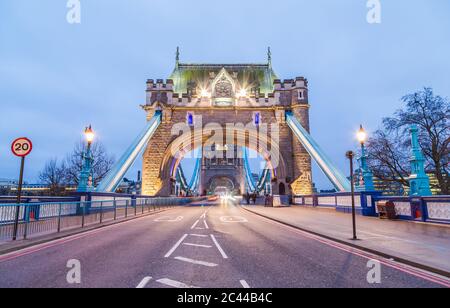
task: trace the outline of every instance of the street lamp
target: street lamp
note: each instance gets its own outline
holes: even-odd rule
[[[91,124],[88,128],[87,126],[84,133],[87,143],[86,151],[82,154],[83,164],[82,168],[78,187],[77,192],[87,192],[92,191],[93,187],[93,172],[92,167],[94,158],[92,154],[91,147],[95,137],[95,134],[93,130]]]
[[[352,216],[353,236],[352,240],[357,240],[356,225],[356,214],[355,199],[354,178],[354,169],[353,165],[354,153],[353,151],[348,151],[345,156],[349,159],[350,165],[350,172],[351,190],[352,210]]]
[[[373,175],[368,166],[367,159],[366,149],[365,144],[369,136],[361,124],[360,128],[357,134],[357,138],[361,146],[361,154],[358,160],[360,167],[360,173],[362,177],[362,184],[358,180],[357,191],[375,191],[373,180]]]
[[[357,134],[357,138],[361,145],[364,146],[365,143],[367,139],[367,134],[365,130],[361,124],[360,127],[360,128]]]
[[[91,125],[85,129],[85,134],[88,145],[90,147],[95,137],[94,131],[92,129]]]

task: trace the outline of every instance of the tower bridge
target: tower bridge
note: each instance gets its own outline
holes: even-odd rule
[[[177,194],[181,191],[203,194],[213,193],[216,187],[229,189],[241,194],[246,190],[257,191],[268,190],[275,194],[311,194],[313,190],[311,161],[313,157],[338,191],[350,191],[350,183],[334,165],[310,135],[308,79],[301,77],[280,81],[272,66],[270,51],[266,64],[191,64],[181,63],[178,51],[175,66],[168,80],[147,80],[146,101],[142,108],[146,112],[148,123],[144,130],[124,154],[110,173],[96,190],[109,192],[114,191],[129,168],[143,152],[142,194],[152,196],[167,196]],[[253,150],[266,160],[266,167],[259,182],[255,184],[248,162],[248,149]],[[185,154],[200,149],[192,179],[189,184],[180,166]]]

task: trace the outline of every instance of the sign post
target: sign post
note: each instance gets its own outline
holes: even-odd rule
[[[25,161],[25,157],[31,153],[32,149],[32,142],[27,138],[17,138],[12,144],[11,149],[14,155],[21,158],[21,162],[19,182],[17,196],[17,205],[16,209],[14,226],[13,241],[17,240],[19,221],[22,190],[23,182],[24,171]]]

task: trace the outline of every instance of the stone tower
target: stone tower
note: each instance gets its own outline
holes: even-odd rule
[[[143,106],[149,120],[157,110],[162,110],[162,123],[158,128],[148,145],[143,158],[142,192],[146,195],[154,195],[166,196],[172,194],[175,171],[183,157],[174,153],[173,148],[175,144],[179,153],[185,153],[199,147],[208,147],[208,141],[213,135],[217,135],[217,126],[228,132],[230,123],[233,129],[232,140],[227,139],[224,132],[222,147],[230,147],[233,140],[238,148],[242,146],[237,140],[246,140],[245,146],[256,151],[272,165],[272,191],[275,193],[312,194],[311,158],[285,122],[285,111],[292,111],[305,129],[309,131],[309,114],[308,81],[303,77],[281,81],[273,70],[270,52],[267,64],[188,64],[180,63],[178,51],[175,69],[168,80],[147,80],[147,103]],[[223,160],[204,159],[202,169],[201,192],[219,186],[233,187],[242,190],[244,186],[240,157],[229,156]],[[180,135],[178,130],[174,135],[173,129],[178,124],[184,124],[192,130],[191,136]],[[248,125],[253,125],[257,130],[248,130]],[[215,127],[216,132],[212,132],[211,127]],[[266,134],[263,127],[268,127]]]

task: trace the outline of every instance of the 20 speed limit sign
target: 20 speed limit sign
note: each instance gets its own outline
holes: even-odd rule
[[[18,138],[12,143],[12,147],[11,147],[13,154],[19,157],[25,157],[31,153],[32,149],[32,142],[27,138]]]

